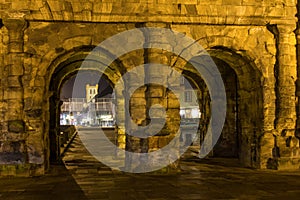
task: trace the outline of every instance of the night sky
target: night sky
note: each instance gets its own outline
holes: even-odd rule
[[[61,94],[60,97],[61,99],[66,98],[85,98],[86,96],[85,88],[86,84],[95,85],[98,83],[98,97],[101,97],[106,95],[112,93],[112,89],[105,77],[100,77],[99,73],[87,71],[81,71],[83,72],[79,72],[75,75],[65,82],[61,90]],[[76,89],[74,88],[74,84],[76,85]]]

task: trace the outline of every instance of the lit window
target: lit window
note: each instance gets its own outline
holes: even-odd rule
[[[180,79],[180,84],[183,85],[184,85],[184,81],[185,83],[184,78],[185,80],[184,76],[181,76]]]
[[[185,102],[192,102],[192,91],[185,91],[184,94],[184,98]]]

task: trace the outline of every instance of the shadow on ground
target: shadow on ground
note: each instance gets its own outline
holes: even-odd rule
[[[66,200],[85,200],[87,199],[79,185],[76,182],[72,176],[63,164],[59,165],[52,165],[50,171],[47,175],[38,177],[22,178],[18,178],[14,177],[12,178],[7,177],[5,178],[0,178],[0,199],[3,200]]]

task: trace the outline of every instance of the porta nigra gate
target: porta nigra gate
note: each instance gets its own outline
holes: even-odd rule
[[[300,165],[299,132],[297,122],[299,113],[298,98],[300,90],[297,86],[298,80],[297,55],[297,2],[293,0],[164,0],[105,0],[99,1],[87,0],[0,0],[0,80],[0,175],[28,176],[44,174],[52,162],[58,161],[59,157],[57,139],[59,132],[59,96],[62,84],[78,71],[84,59],[99,43],[112,36],[127,30],[143,27],[158,27],[174,30],[194,39],[207,51],[214,60],[223,78],[227,97],[227,111],[225,123],[220,140],[214,150],[214,156],[237,157],[244,166],[256,168],[287,169],[298,169]],[[117,119],[120,123],[116,128],[119,147],[134,152],[150,152],[165,146],[172,138],[180,123],[179,104],[173,93],[159,85],[145,85],[134,92],[130,101],[130,112],[137,125],[143,126],[149,122],[148,109],[157,102],[166,108],[167,116],[165,125],[158,135],[144,139],[127,135],[124,116],[125,105],[123,100],[117,101]],[[133,51],[119,57],[103,72],[96,67],[99,61],[107,59],[111,56],[109,52],[100,59],[89,59],[89,69],[103,73],[112,86],[130,69],[146,63],[158,63],[172,66],[198,87],[198,102],[201,109],[201,131],[205,133],[210,117],[210,98],[205,82],[190,64],[179,56],[163,50],[150,48]],[[147,72],[158,78],[162,76],[163,71],[150,70]],[[135,79],[144,78],[146,71],[130,78]],[[129,39],[123,43],[138,42]],[[177,168],[176,162],[172,167]]]

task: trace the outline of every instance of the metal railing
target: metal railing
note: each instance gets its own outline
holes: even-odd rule
[[[95,102],[87,102],[85,98],[71,98],[69,99],[63,99],[63,103],[61,107],[61,111],[64,112],[83,112],[89,109],[91,110],[98,111],[110,111],[113,109],[114,99],[112,98],[99,98],[95,99]]]

